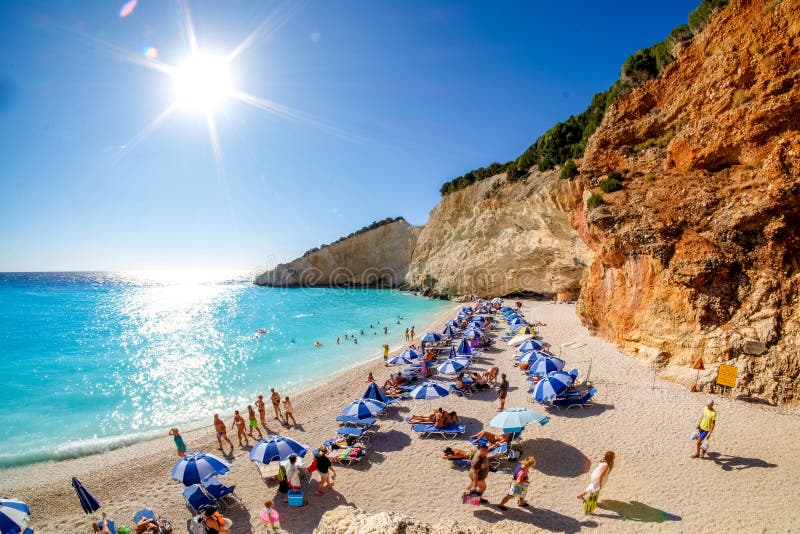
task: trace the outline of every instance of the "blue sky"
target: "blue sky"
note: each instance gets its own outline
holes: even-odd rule
[[[205,268],[257,269],[292,257],[384,217],[401,215],[422,225],[438,200],[441,183],[481,165],[513,159],[553,124],[585,109],[593,94],[606,89],[617,78],[620,65],[633,51],[662,40],[674,26],[682,24],[699,0],[652,3],[569,1],[426,2],[312,1],[301,4],[243,0],[195,1],[188,3],[201,52],[225,56],[266,19],[273,21],[229,66],[235,88],[288,107],[292,116],[276,115],[230,98],[213,110],[225,172],[216,164],[204,112],[180,106],[145,136],[145,126],[175,101],[173,76],[144,66],[147,48],[154,48],[163,64],[180,65],[191,53],[179,4],[169,0],[140,0],[130,15],[120,18],[121,1],[50,1],[0,2],[0,270],[73,270]]]

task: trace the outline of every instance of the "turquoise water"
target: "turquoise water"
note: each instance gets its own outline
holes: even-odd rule
[[[397,348],[403,341],[405,328],[415,325],[420,332],[449,304],[389,290],[355,289],[282,289],[254,287],[248,275],[175,273],[0,273],[0,353],[3,369],[0,380],[0,467],[85,455],[162,434],[170,426],[193,427],[210,424],[214,411],[229,413],[252,402],[258,393],[268,393],[271,386],[282,392],[296,392],[337,371],[351,367],[381,353],[383,342]],[[343,339],[356,333],[358,344]],[[268,334],[255,335],[262,327]],[[315,340],[324,345],[314,349]]]

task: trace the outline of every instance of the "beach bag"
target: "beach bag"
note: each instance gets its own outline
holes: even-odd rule
[[[312,473],[317,470],[317,461],[316,456],[312,461],[307,468],[308,473]]]
[[[707,452],[709,447],[709,444],[707,440],[702,440],[700,448],[705,452]]]
[[[283,465],[280,465],[278,470],[278,474],[276,475],[276,479],[280,482],[285,482],[287,477],[285,469]]]
[[[690,438],[689,439],[693,441],[696,440],[699,436],[699,432],[700,431],[696,430],[690,434]]]
[[[593,513],[596,509],[598,500],[599,492],[591,492],[584,502],[584,514],[589,514]]]
[[[476,506],[480,505],[481,494],[474,492],[467,492],[462,495],[462,504],[468,504]]]

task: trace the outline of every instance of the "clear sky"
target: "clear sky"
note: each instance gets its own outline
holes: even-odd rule
[[[181,4],[173,0],[139,0],[130,14],[120,17],[125,1],[0,1],[0,270],[74,270],[204,268],[256,269],[291,258],[379,219],[401,215],[414,224],[425,224],[443,182],[487,163],[513,160],[552,125],[584,110],[594,93],[608,89],[628,54],[665,38],[672,28],[683,23],[700,0],[676,0],[668,2],[522,1],[465,2],[332,0],[286,3],[256,0],[196,0],[188,3],[199,53],[225,57],[250,35],[249,45],[228,64],[232,88],[280,106],[268,112],[231,97],[212,108],[185,105],[186,96],[154,127],[147,126],[176,101],[175,75],[151,67],[182,65],[193,54]],[[207,113],[215,119],[220,157],[210,141]],[[199,85],[217,84],[215,75]]]

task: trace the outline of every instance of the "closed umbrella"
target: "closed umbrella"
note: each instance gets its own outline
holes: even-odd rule
[[[466,355],[471,355],[473,351],[472,350],[469,343],[466,338],[461,340],[461,342],[456,350],[457,354]]]
[[[388,401],[388,397],[380,388],[375,382],[371,382],[367,388],[362,396],[363,399],[371,399],[380,401],[384,403]]]
[[[452,326],[445,326],[444,330],[443,331],[443,335],[452,337],[456,335],[458,331]]]
[[[254,445],[249,454],[251,461],[267,464],[273,461],[281,461],[286,460],[289,456],[294,455],[304,457],[308,450],[308,445],[303,445],[292,439],[284,436],[276,435],[259,441]]]
[[[562,371],[555,371],[544,377],[535,385],[533,392],[534,401],[541,403],[546,403],[553,400],[571,386],[574,379],[569,374]]]
[[[504,433],[513,432],[518,432],[528,424],[533,423],[538,423],[543,426],[549,421],[548,417],[530,409],[514,407],[515,408],[508,408],[494,416],[489,424],[493,427],[502,429]]]
[[[72,485],[76,492],[82,508],[85,514],[89,514],[99,509],[101,504],[97,500],[82,484],[76,477],[72,477]]]
[[[537,350],[541,350],[543,348],[543,344],[537,340],[533,339],[529,339],[520,345],[517,349],[521,352],[525,352]]]
[[[0,534],[33,534],[33,531],[27,527],[30,514],[30,508],[24,502],[13,499],[0,499]]]
[[[409,396],[414,399],[433,399],[447,396],[449,393],[449,389],[447,385],[434,381],[430,381],[419,385],[410,392]]]
[[[182,483],[186,486],[198,484],[209,475],[224,474],[228,472],[231,466],[228,463],[214,455],[198,452],[199,453],[188,454],[179,460],[172,469],[172,478]]]
[[[387,406],[385,402],[372,399],[363,399],[363,398],[352,402],[345,407],[342,412],[342,416],[354,417],[361,419],[365,419],[373,417],[385,411]]]

